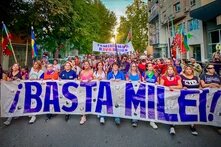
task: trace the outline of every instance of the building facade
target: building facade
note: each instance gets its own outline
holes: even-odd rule
[[[193,9],[190,13],[190,16],[196,19],[198,19],[202,21],[203,22],[204,40],[204,44],[206,49],[205,52],[205,58],[209,60],[211,60],[212,56],[212,53],[216,51],[216,46],[217,44],[221,44],[221,0],[200,0],[200,4],[197,8]]]
[[[206,22],[202,19],[198,17],[192,16],[192,12],[200,8],[205,5],[209,5],[211,2],[204,0],[148,0],[149,18],[149,27],[150,45],[152,45],[154,49],[153,54],[156,57],[160,56],[161,57],[171,57],[171,45],[174,38],[175,34],[181,31],[185,34],[191,36],[187,40],[191,50],[184,54],[179,53],[181,52],[177,48],[177,58],[185,58],[189,59],[190,57],[194,57],[198,61],[204,62],[210,60],[212,56],[212,52],[214,51],[214,47],[216,43],[220,42],[221,37],[220,26],[215,23],[216,18],[211,19]],[[197,14],[200,16],[201,11]],[[206,13],[202,15],[209,15]]]
[[[168,55],[168,46],[166,29],[161,25],[161,21],[160,17],[161,17],[160,13],[161,13],[159,2],[158,0],[152,0],[148,2],[149,16],[148,20],[149,22],[149,44],[153,47],[153,51],[152,51],[153,56],[158,58],[159,57],[167,57]]]

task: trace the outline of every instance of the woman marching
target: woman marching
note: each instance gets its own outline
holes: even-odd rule
[[[107,79],[110,80],[116,81],[125,80],[125,76],[123,72],[120,70],[119,71],[119,67],[118,63],[114,62],[112,65],[112,71],[109,72],[107,76]],[[116,125],[120,125],[121,122],[119,117],[115,117],[115,119],[114,120]]]
[[[98,62],[96,66],[95,73],[94,71],[93,78],[96,80],[105,80],[106,79],[106,75],[104,70],[104,66],[103,62]],[[99,116],[100,120],[100,123],[103,124],[105,123],[105,117],[103,116]]]
[[[181,89],[182,87],[181,79],[179,75],[177,73],[175,69],[172,65],[168,65],[167,70],[166,70],[164,75],[161,77],[160,81],[160,85],[167,86],[169,89],[170,90],[172,91],[177,89]],[[175,135],[175,125],[171,125],[170,128],[170,133],[171,135]]]
[[[46,66],[47,68],[46,72],[44,72],[44,80],[58,80],[58,78],[59,76],[57,71],[53,70],[53,65],[51,64],[49,64]],[[50,120],[54,115],[50,114],[45,115],[47,116],[47,117],[46,121]]]
[[[88,82],[92,80],[93,78],[93,70],[91,69],[89,61],[85,60],[83,64],[83,69],[80,73],[79,78],[80,81],[84,82]],[[86,121],[86,115],[82,114],[84,115],[81,116],[80,125],[83,125]]]
[[[30,73],[29,74],[29,80],[38,80],[43,79],[44,71],[42,70],[42,66],[41,61],[37,60],[39,61],[35,61],[32,68],[31,69]],[[36,120],[36,116],[34,115],[30,117],[32,118],[29,120],[29,124],[33,124]]]
[[[192,66],[190,65],[186,65],[184,69],[182,74],[181,75],[181,80],[183,88],[185,89],[200,88],[200,82],[199,77],[195,76],[194,75],[194,70]],[[190,128],[192,135],[198,136],[196,135],[198,135],[198,131],[197,133],[195,126],[192,124]]]
[[[126,80],[128,81],[135,82],[140,82],[141,81],[141,77],[137,64],[134,62],[132,62],[128,73],[126,76]],[[134,119],[132,119],[132,125],[133,127],[137,127],[138,125],[138,120]]]
[[[18,63],[17,63],[13,64],[13,66],[11,67],[11,71],[9,73],[7,77],[7,81],[21,80],[22,78],[20,67]],[[12,118],[13,117],[8,117],[6,121],[5,120],[4,125],[8,126],[9,125],[11,124]]]
[[[157,80],[158,81],[156,74],[154,70],[153,64],[152,63],[148,63],[147,66],[147,70],[148,71],[144,72],[143,79],[143,81],[149,83],[158,84]],[[153,129],[157,129],[158,127],[155,123],[155,122],[150,121],[150,125]]]
[[[73,80],[77,78],[77,75],[75,71],[73,70],[72,69],[72,63],[68,61],[65,63],[64,69],[60,74],[60,76],[59,74],[60,79],[65,80]],[[68,121],[70,117],[70,115],[65,115],[65,121]]]

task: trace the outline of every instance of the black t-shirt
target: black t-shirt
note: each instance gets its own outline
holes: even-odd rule
[[[13,73],[11,71],[8,76],[9,78],[13,80],[22,79],[22,76],[20,72],[19,72],[15,75],[11,74]]]
[[[199,88],[199,78],[197,76],[193,76],[193,78],[191,79],[187,78],[183,75],[179,76],[181,77],[181,80],[183,87],[192,88]]]
[[[217,84],[221,84],[221,77],[220,79],[219,75],[215,74],[211,75],[209,75],[205,73],[206,74],[202,74],[200,77],[200,79],[204,81],[206,85],[207,84],[216,83]]]

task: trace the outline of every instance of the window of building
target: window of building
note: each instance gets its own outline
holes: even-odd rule
[[[181,5],[179,1],[178,4],[177,2],[174,6],[174,9],[176,13],[180,12],[181,8]]]
[[[196,45],[192,46],[193,48],[193,56],[196,60],[197,61],[201,61],[201,50],[200,45]]]
[[[154,50],[153,56],[156,58],[158,58],[162,57],[161,54],[162,53],[161,48],[157,48],[157,46]]]
[[[195,19],[191,19],[193,20],[189,20],[188,23],[188,31],[198,30],[200,28],[199,24],[200,26],[199,20]]]
[[[193,6],[196,4],[196,0],[190,0],[190,5]]]
[[[217,29],[219,30],[216,30],[209,32],[208,37],[209,37],[208,52],[208,57],[207,58],[211,59],[212,57],[213,52],[217,51],[216,50],[216,45],[217,43],[221,43],[221,29]]]
[[[219,31],[220,33],[220,43],[221,41],[221,30]]]
[[[211,32],[210,33],[210,43],[219,43],[220,39],[219,36],[219,30]]]

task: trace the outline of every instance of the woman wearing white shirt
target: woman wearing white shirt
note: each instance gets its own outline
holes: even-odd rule
[[[96,70],[93,75],[94,79],[96,79],[101,80],[106,79],[106,75],[103,69],[103,63],[102,62],[98,62],[96,66]]]
[[[98,62],[96,65],[96,70],[93,74],[93,79],[99,80],[103,80],[106,79],[106,75],[103,69],[103,65],[104,66],[102,62]],[[104,116],[100,116],[100,123],[102,124],[106,123],[105,122]]]
[[[43,79],[44,71],[42,69],[41,61],[35,61],[32,68],[31,69],[30,73],[29,74],[29,80],[38,80]],[[31,117],[31,118],[29,122],[29,124],[33,124],[35,122],[36,118],[36,116],[34,115],[29,117]]]

